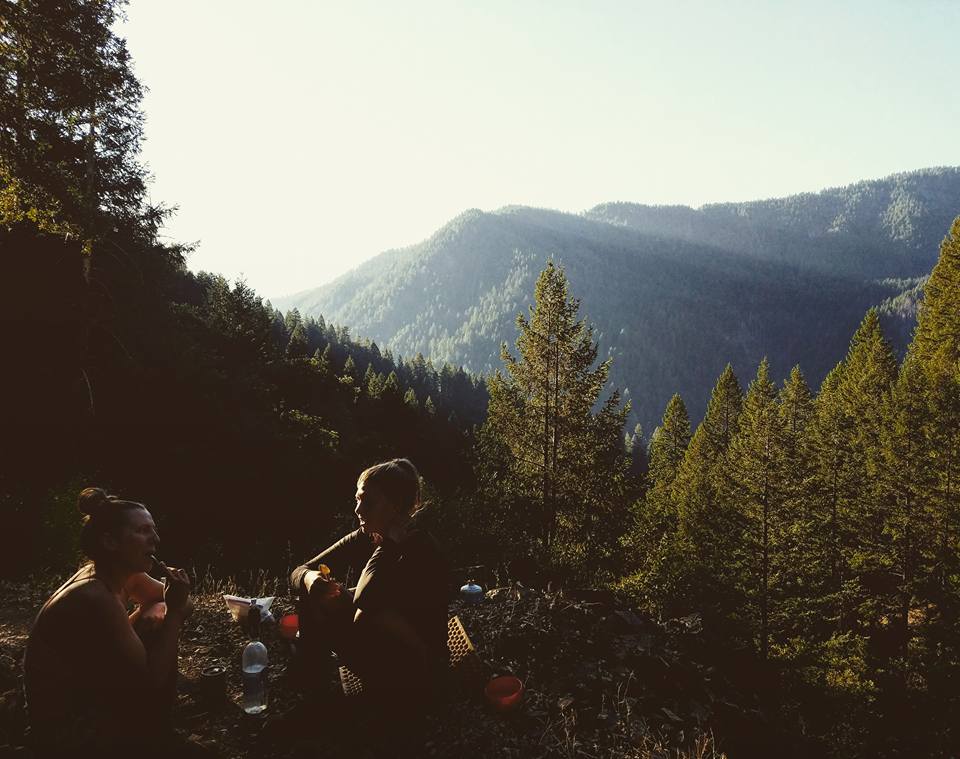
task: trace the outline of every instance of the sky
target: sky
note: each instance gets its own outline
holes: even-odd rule
[[[960,165],[960,46],[956,45],[960,3],[953,0],[743,1],[490,0],[469,2],[278,0],[131,0],[117,33],[126,38],[137,76],[148,87],[143,155],[153,176],[150,201],[179,207],[163,233],[178,242],[197,242],[189,267],[243,280],[267,299],[319,286],[385,250],[418,243],[468,207],[491,211],[513,203],[578,213],[606,201],[688,205],[767,198],[814,191],[930,166]]]

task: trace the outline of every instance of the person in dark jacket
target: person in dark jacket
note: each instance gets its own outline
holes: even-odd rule
[[[325,661],[331,650],[364,680],[365,693],[395,707],[413,700],[429,700],[431,689],[437,685],[447,662],[447,629],[449,566],[435,538],[418,523],[422,491],[418,471],[408,459],[394,459],[368,468],[358,477],[355,510],[360,526],[292,572],[290,581],[299,598],[302,644],[313,652],[313,661]],[[351,577],[358,577],[355,588],[346,587]]]

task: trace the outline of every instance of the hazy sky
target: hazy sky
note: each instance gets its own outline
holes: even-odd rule
[[[132,0],[119,33],[127,38],[139,79],[149,87],[144,155],[155,177],[150,199],[181,207],[165,232],[178,241],[200,241],[190,267],[243,278],[266,298],[318,286],[385,249],[418,242],[468,207],[492,210],[512,203],[579,212],[605,200],[690,204],[782,196],[928,166],[960,164],[960,49],[956,44],[960,2],[914,0],[847,2],[657,2],[392,1]]]

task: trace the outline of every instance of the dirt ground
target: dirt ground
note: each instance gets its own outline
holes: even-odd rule
[[[449,612],[460,617],[483,665],[483,678],[458,679],[428,721],[425,740],[416,755],[438,757],[719,757],[710,734],[716,716],[711,706],[717,699],[710,671],[693,663],[681,649],[697,637],[697,620],[675,621],[669,630],[597,593],[551,593],[515,588],[490,590],[480,604],[452,603]],[[269,708],[263,717],[248,717],[241,709],[240,653],[247,637],[228,612],[221,592],[195,593],[195,609],[181,636],[178,701],[173,715],[180,735],[222,757],[328,757],[401,756],[361,715],[358,701],[343,696],[334,666],[327,681],[304,684],[288,642],[281,639],[275,625],[265,625],[262,637],[269,650]],[[4,693],[0,724],[0,748],[23,756],[23,719],[17,695],[21,687],[20,663],[32,618],[53,587],[51,582],[0,583],[0,693]],[[507,713],[496,712],[483,698],[483,685],[489,675],[516,674],[526,685],[519,707]],[[216,663],[226,667],[226,699],[212,704],[202,691],[200,671]],[[292,599],[279,596],[271,609],[276,618],[293,611]],[[229,590],[244,596],[243,587]]]

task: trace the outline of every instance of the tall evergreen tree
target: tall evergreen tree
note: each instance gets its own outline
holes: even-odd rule
[[[39,0],[4,3],[0,37],[3,54],[0,58],[0,222],[9,223],[29,218],[48,232],[70,233],[84,240],[84,271],[89,274],[95,241],[121,223],[144,220],[155,212],[143,210],[146,171],[137,158],[143,131],[142,88],[133,73],[125,43],[112,30],[126,3],[119,0],[68,0],[56,4]]]
[[[765,358],[759,366],[756,378],[750,385],[738,421],[738,431],[731,441],[723,469],[724,479],[721,489],[731,508],[736,509],[742,520],[742,536],[728,559],[740,568],[743,594],[755,609],[755,617],[749,621],[756,634],[761,658],[766,659],[769,651],[770,628],[771,584],[779,569],[777,552],[783,526],[782,508],[785,498],[783,467],[783,431],[777,403],[777,390],[769,375],[769,364]]]
[[[831,620],[836,632],[843,632],[858,626],[857,609],[865,600],[864,581],[869,585],[877,576],[877,557],[882,553],[884,510],[880,457],[884,408],[896,375],[896,361],[889,344],[884,338],[876,311],[871,309],[852,338],[846,358],[825,379],[818,396],[811,431],[816,457],[813,481],[818,517],[823,520],[830,538],[827,554],[830,567],[829,593],[825,594],[824,620]]]
[[[681,464],[672,489],[677,508],[678,526],[676,538],[669,548],[674,554],[674,603],[678,612],[697,610],[718,619],[724,616],[726,610],[739,602],[726,600],[735,585],[729,558],[738,538],[736,514],[720,499],[722,466],[732,439],[737,432],[744,394],[729,363],[716,381],[704,418],[694,434]]]
[[[668,403],[660,426],[654,430],[649,447],[649,486],[644,498],[633,505],[633,523],[624,543],[629,553],[626,562],[631,574],[620,584],[624,589],[645,599],[656,606],[661,604],[664,597],[672,594],[675,589],[670,581],[672,552],[677,524],[677,511],[671,488],[690,440],[690,423],[686,408],[680,396],[675,394]]]
[[[798,365],[793,368],[779,395],[779,410],[782,429],[783,483],[783,516],[781,540],[782,573],[780,579],[780,615],[775,624],[786,637],[804,635],[816,626],[819,594],[823,589],[823,579],[818,570],[823,566],[824,527],[811,508],[811,487],[814,471],[814,458],[810,435],[810,424],[814,414],[814,398]]]
[[[350,377],[354,379],[358,379],[358,371],[352,355],[348,355],[344,363],[342,373],[343,376]]]
[[[667,490],[673,481],[690,441],[691,427],[686,408],[680,396],[676,393],[669,402],[665,410],[661,426],[657,427],[652,435],[649,450],[650,469],[649,474],[653,489]]]
[[[291,331],[289,340],[286,347],[286,358],[295,359],[307,357],[308,345],[306,331],[302,323],[298,323]]]
[[[514,506],[533,511],[520,520],[532,527],[531,548],[541,561],[576,571],[587,570],[587,549],[610,550],[598,541],[600,527],[621,523],[625,517],[623,497],[629,463],[622,446],[623,426],[628,407],[620,405],[619,394],[614,391],[604,402],[600,400],[607,381],[610,359],[595,366],[597,351],[592,328],[577,318],[580,302],[569,296],[565,273],[549,262],[537,281],[529,318],[518,316],[517,358],[503,345],[502,354],[507,373],[497,372],[488,382],[490,397],[482,438],[480,466],[489,482],[496,471],[501,491],[519,496]]]
[[[893,644],[890,649],[906,659],[912,637],[909,621],[911,610],[937,598],[929,592],[937,558],[933,504],[936,487],[936,457],[930,455],[928,432],[933,424],[922,366],[914,355],[908,353],[885,408],[881,456],[884,504],[884,527],[881,541],[874,545],[871,565],[888,579],[868,600],[869,617],[875,629],[882,624],[894,631],[888,638]]]
[[[923,377],[923,392],[927,402],[929,423],[925,431],[935,481],[930,492],[937,525],[937,581],[942,591],[950,595],[960,594],[960,568],[957,545],[960,540],[960,218],[958,216],[941,245],[939,258],[924,289],[924,297],[914,338],[909,348],[909,360],[915,360]]]

